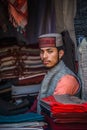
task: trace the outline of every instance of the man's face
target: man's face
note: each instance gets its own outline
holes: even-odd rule
[[[44,48],[41,48],[40,51],[40,56],[42,61],[44,65],[48,68],[54,67],[59,61],[59,56],[58,49],[55,47],[48,47]]]

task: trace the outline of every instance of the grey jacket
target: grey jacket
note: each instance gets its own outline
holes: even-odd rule
[[[43,81],[42,82],[41,89],[38,96],[38,100],[37,111],[40,112],[40,99],[44,97],[46,97],[52,95],[53,95],[55,89],[58,82],[61,78],[62,77],[67,74],[73,75],[78,81],[80,85],[80,87],[78,91],[75,95],[79,97],[80,96],[81,86],[81,82],[77,75],[76,75],[65,65],[63,61],[60,61],[57,65],[49,70],[45,76]]]

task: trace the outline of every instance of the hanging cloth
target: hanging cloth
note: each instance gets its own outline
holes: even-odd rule
[[[8,5],[9,15],[9,19],[12,24],[13,24],[13,26],[17,28],[17,32],[18,31],[21,33],[25,32],[25,26],[26,26],[28,22],[27,17],[28,19],[28,14],[27,10],[28,8],[27,4],[27,0],[8,0]]]

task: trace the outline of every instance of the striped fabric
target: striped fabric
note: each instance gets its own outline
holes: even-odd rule
[[[46,72],[46,70],[41,61],[39,54],[39,50],[38,48],[34,48],[27,46],[21,46],[16,45],[12,46],[4,47],[0,48],[0,77],[1,79],[18,78],[21,82],[22,78],[23,80],[25,79],[34,78],[40,76],[44,76]]]
[[[26,26],[28,22],[27,19],[28,21],[27,14],[28,16],[28,12],[27,8],[28,10],[27,4],[27,0],[8,0],[9,4],[9,9],[8,7],[9,13],[9,19],[13,25],[13,26],[17,28],[21,28],[21,33],[25,30],[25,26]]]

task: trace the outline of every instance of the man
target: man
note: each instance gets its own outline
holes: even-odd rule
[[[59,95],[66,94],[79,96],[80,94],[81,86],[79,78],[65,65],[62,59],[64,55],[63,41],[62,38],[61,34],[52,33],[50,34],[45,34],[40,36],[39,39],[40,56],[42,61],[44,65],[44,66],[48,68],[48,71],[43,80],[41,85],[41,89],[39,93],[38,100],[38,104],[37,109],[40,114],[40,99],[44,97],[46,97],[52,95]]]

